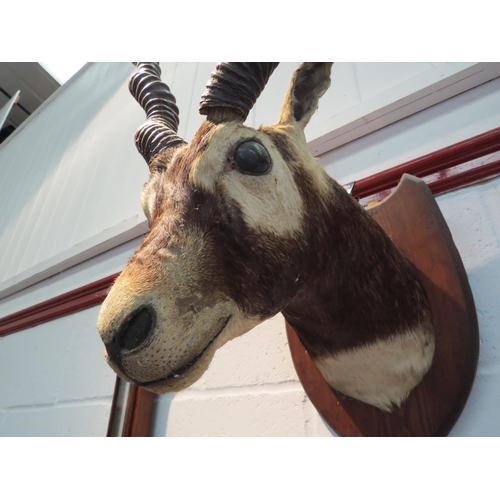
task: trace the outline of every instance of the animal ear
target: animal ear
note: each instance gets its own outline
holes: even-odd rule
[[[158,201],[161,201],[161,195],[159,192],[161,179],[158,171],[153,171],[148,180],[144,185],[141,195],[141,205],[144,213],[148,221],[150,228],[156,215]]]
[[[330,74],[333,63],[303,63],[297,68],[292,76],[291,82],[281,110],[279,124],[297,124],[303,129],[307,124],[317,108],[319,99],[326,91],[330,85]]]

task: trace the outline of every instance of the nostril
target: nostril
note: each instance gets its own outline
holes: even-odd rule
[[[132,350],[140,346],[145,341],[152,331],[154,320],[152,311],[146,308],[142,308],[134,313],[125,321],[117,335],[116,341],[122,349]]]

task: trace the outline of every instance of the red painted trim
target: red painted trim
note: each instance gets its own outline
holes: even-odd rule
[[[396,187],[404,172],[421,178],[468,162],[494,152],[500,151],[500,127],[471,138],[387,170],[356,181],[352,194],[358,200]],[[449,189],[457,188],[462,184]],[[463,175],[462,179],[467,178]]]
[[[473,169],[464,171],[456,174],[439,179],[433,182],[429,182],[428,185],[434,195],[440,194],[451,190],[500,175],[500,160],[498,160]]]
[[[109,289],[119,273],[117,273],[53,298],[0,319],[0,337],[44,323],[60,317],[74,313],[102,303]]]

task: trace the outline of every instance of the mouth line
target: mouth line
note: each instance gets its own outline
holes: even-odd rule
[[[197,363],[213,343],[220,335],[224,330],[232,317],[231,314],[224,322],[221,329],[219,331],[210,341],[201,352],[179,370],[165,377],[147,382],[140,382],[139,384],[144,387],[148,387],[149,386],[160,382],[164,382],[177,379],[189,370],[193,366]]]

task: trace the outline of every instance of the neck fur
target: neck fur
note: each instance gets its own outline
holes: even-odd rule
[[[425,292],[417,277],[417,272],[368,213],[336,183],[332,180],[332,191],[328,208],[321,214],[315,214],[308,237],[314,257],[303,277],[303,286],[283,311],[284,316],[296,331],[303,344],[331,386],[346,394],[388,411],[394,404],[399,405],[429,369],[434,349],[432,322]]]

